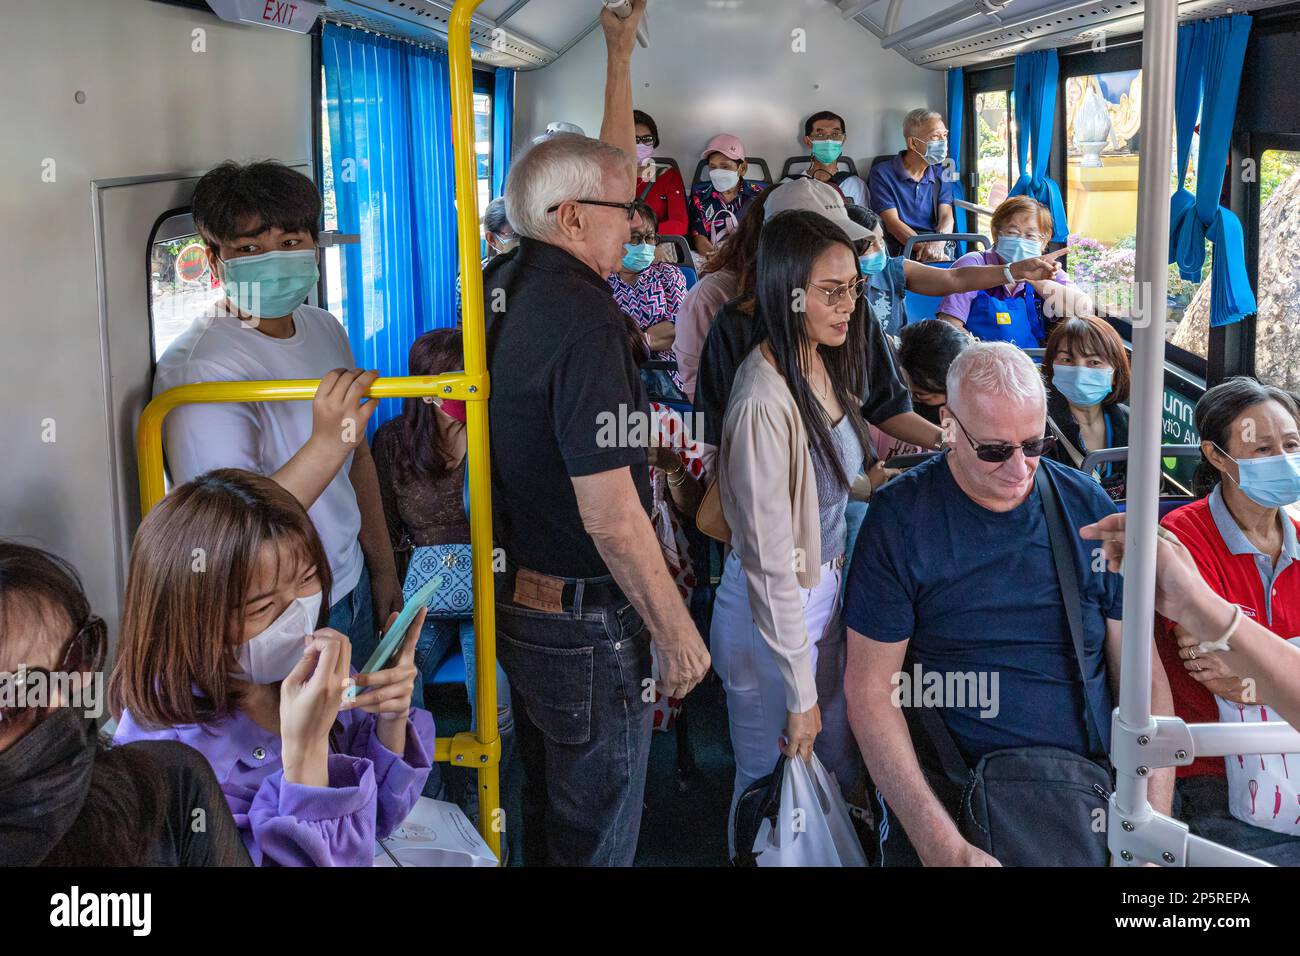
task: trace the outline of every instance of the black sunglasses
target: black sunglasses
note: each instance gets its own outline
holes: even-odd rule
[[[624,203],[620,203],[608,201],[581,199],[570,200],[580,204],[584,204],[623,209],[627,212],[627,219],[630,223],[636,216],[636,202],[632,201]],[[548,214],[553,213],[560,208],[563,203],[559,203],[552,206],[546,210]]]
[[[0,673],[0,700],[25,700],[27,687],[33,685],[50,688],[52,673],[59,672],[67,674],[101,671],[106,655],[106,623],[98,616],[90,615],[65,646],[58,666],[53,670],[41,667],[23,666],[13,673]],[[25,703],[0,706],[0,728],[11,726],[21,718],[33,726],[48,713],[48,705]],[[44,681],[38,682],[33,679],[39,673]]]
[[[1010,459],[1017,448],[1021,449],[1026,458],[1038,457],[1051,450],[1055,445],[1056,439],[1054,435],[1016,444],[1000,443],[983,444],[975,442],[949,406],[948,413],[959,426],[979,460],[991,463],[1003,463]]]

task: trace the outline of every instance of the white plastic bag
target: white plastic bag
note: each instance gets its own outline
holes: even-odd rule
[[[488,867],[497,865],[498,860],[459,807],[452,803],[420,797],[405,820],[386,838],[376,845],[375,867],[407,866],[420,867]]]
[[[867,860],[834,777],[828,773],[814,754],[810,765],[801,759],[786,760],[776,827],[767,819],[761,821],[754,848],[757,865],[761,867],[866,867]]]

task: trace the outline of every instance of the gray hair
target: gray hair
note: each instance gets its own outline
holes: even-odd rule
[[[486,232],[500,235],[505,228],[512,228],[506,210],[506,202],[504,197],[497,197],[490,202],[486,208],[483,217],[483,227]]]
[[[622,149],[602,141],[570,133],[560,133],[532,146],[513,161],[505,185],[505,202],[507,217],[518,235],[545,241],[553,234],[556,220],[546,211],[562,202],[582,198],[601,198],[605,191],[605,176],[612,172],[630,170],[632,161]]]
[[[904,136],[909,138],[933,118],[942,118],[942,114],[935,110],[924,107],[910,110],[904,118],[903,123]]]
[[[1042,375],[1032,359],[1018,347],[1008,342],[974,342],[956,356],[949,368],[946,380],[946,390],[949,404],[958,404],[963,411],[967,408],[964,399],[977,394],[996,397],[1019,403],[1036,402],[1046,408],[1046,391]],[[960,392],[963,401],[954,401]]]

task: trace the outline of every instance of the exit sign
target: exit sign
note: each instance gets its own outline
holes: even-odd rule
[[[317,18],[325,9],[324,3],[317,0],[208,0],[208,4],[217,15],[224,20],[246,24],[268,26],[305,34],[311,30]]]

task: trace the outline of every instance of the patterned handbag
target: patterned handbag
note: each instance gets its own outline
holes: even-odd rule
[[[413,548],[403,586],[404,600],[409,601],[424,583],[437,575],[443,575],[444,582],[427,604],[428,617],[438,619],[462,619],[471,617],[473,604],[471,548],[469,544],[443,544]]]

